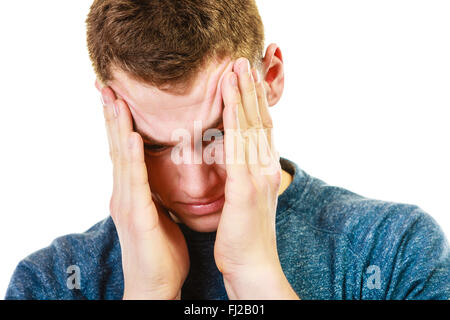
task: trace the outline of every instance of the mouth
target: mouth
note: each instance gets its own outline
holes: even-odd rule
[[[205,215],[217,212],[222,210],[224,203],[225,199],[224,194],[218,198],[211,200],[199,201],[187,203],[181,202],[178,203],[177,206],[180,207],[181,211],[194,215]]]

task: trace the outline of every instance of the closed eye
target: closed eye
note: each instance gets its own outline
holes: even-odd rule
[[[167,146],[154,144],[150,144],[144,143],[144,149],[149,152],[152,153],[160,153],[170,148]]]
[[[208,140],[210,141],[205,141],[206,143],[219,142],[223,140],[224,139],[225,131],[223,127],[221,128],[216,128],[211,130],[214,130],[214,135],[212,135]]]

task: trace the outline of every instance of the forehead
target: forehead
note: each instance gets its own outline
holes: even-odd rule
[[[173,130],[184,129],[192,133],[194,126],[194,121],[201,121],[202,127],[206,129],[215,124],[221,118],[223,106],[220,84],[225,73],[232,70],[232,62],[229,58],[220,62],[211,62],[199,72],[190,89],[180,94],[175,94],[135,81],[119,70],[114,70],[114,80],[107,84],[115,91],[118,98],[123,99],[128,105],[134,120],[136,131],[143,133],[159,141],[170,142]]]

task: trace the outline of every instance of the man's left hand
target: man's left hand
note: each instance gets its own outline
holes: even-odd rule
[[[263,83],[256,69],[251,69],[247,59],[239,57],[234,64],[233,71],[225,75],[222,84],[222,92],[224,103],[223,120],[225,131],[225,151],[227,178],[225,189],[225,202],[217,231],[214,254],[217,267],[222,272],[226,289],[230,299],[299,299],[288,282],[282,270],[277,251],[275,223],[278,193],[281,181],[281,170],[278,153],[274,150],[271,136],[272,122],[268,109],[268,104]]]

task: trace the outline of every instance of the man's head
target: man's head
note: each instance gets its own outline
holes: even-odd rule
[[[170,154],[177,141],[171,141],[173,131],[183,129],[192,134],[192,146],[199,142],[194,132],[194,121],[200,121],[203,131],[212,128],[222,129],[222,117],[223,103],[220,83],[224,74],[232,69],[238,57],[246,57],[254,67],[258,68],[265,86],[269,105],[277,104],[281,96],[284,84],[283,66],[281,52],[275,44],[271,44],[263,56],[264,44],[263,25],[253,0],[168,0],[164,1],[148,0],[135,1],[129,0],[95,0],[87,19],[87,36],[89,53],[99,82],[110,87],[116,95],[127,103],[133,116],[135,130],[140,133],[146,146],[146,160],[150,185],[153,193],[162,204],[192,229],[203,232],[217,230],[225,188],[226,174],[225,165],[201,163],[175,164]],[[218,146],[215,150],[224,152],[220,141],[214,141]],[[212,142],[199,141],[205,145]]]

